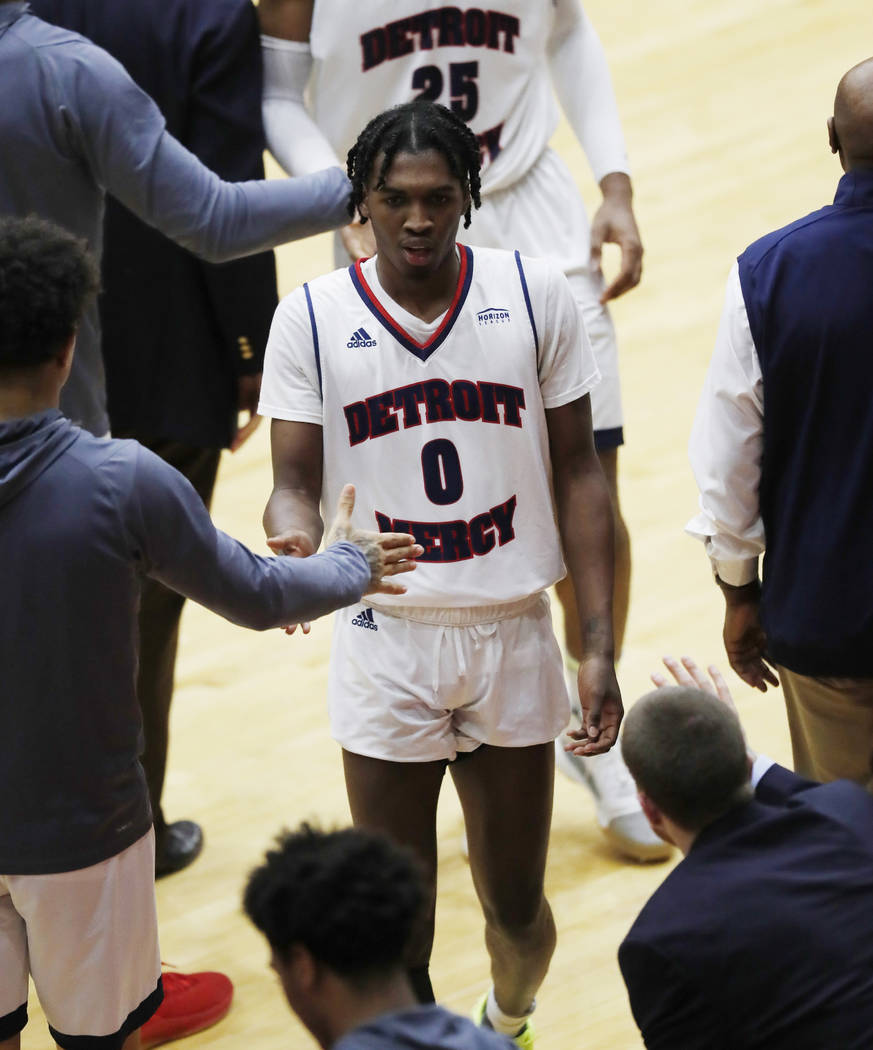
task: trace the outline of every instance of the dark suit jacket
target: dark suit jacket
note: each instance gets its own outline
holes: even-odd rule
[[[869,1050],[873,1045],[873,796],[846,780],[818,786],[776,765],[761,778],[754,801],[739,807],[707,828],[645,906],[619,950],[619,961],[636,1021],[650,1050]]]
[[[113,431],[207,447],[226,447],[235,432],[237,375],[261,371],[265,343],[277,300],[275,270],[272,252],[219,265],[204,263],[142,223],[116,201],[108,199],[105,228],[101,312],[110,415]],[[250,0],[32,0],[33,12],[50,21],[84,34],[121,61],[136,82],[154,98],[166,118],[169,131],[218,175],[233,181],[263,178],[264,139],[261,118],[262,73],[256,12]]]

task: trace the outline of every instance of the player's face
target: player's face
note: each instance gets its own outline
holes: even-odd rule
[[[404,279],[415,280],[426,279],[454,261],[454,245],[460,220],[469,205],[469,199],[459,179],[453,175],[443,154],[435,149],[416,153],[397,152],[381,184],[377,184],[383,158],[381,154],[375,158],[372,175],[362,205],[362,212],[372,223],[379,256]]]

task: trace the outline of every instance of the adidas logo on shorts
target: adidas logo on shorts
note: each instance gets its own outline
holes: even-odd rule
[[[376,631],[378,630],[378,626],[375,622],[372,608],[366,608],[358,615],[352,619],[351,624],[357,626]]]
[[[356,348],[375,347],[377,343],[362,326],[352,334],[347,344],[347,348]]]

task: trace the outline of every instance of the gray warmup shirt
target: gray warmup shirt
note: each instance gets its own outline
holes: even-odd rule
[[[513,1050],[515,1044],[508,1038],[434,1004],[427,1004],[405,1010],[383,1014],[349,1032],[333,1045],[332,1050]]]
[[[135,691],[137,656],[137,614],[141,576],[148,575],[240,625],[259,630],[313,618],[359,600],[371,577],[365,555],[345,542],[306,559],[259,556],[214,527],[202,501],[185,478],[136,442],[96,438],[72,424],[56,410],[0,425],[0,827],[0,874],[38,874],[80,869],[117,854],[145,834],[152,823],[146,784],[138,756],[142,749],[141,717]]]
[[[98,259],[101,252],[104,196],[108,191],[138,217],[209,262],[221,262],[345,224],[349,182],[339,167],[298,178],[236,183],[223,182],[166,132],[164,119],[154,102],[137,87],[120,64],[104,51],[77,34],[49,25],[30,13],[26,2],[0,2],[0,196],[0,214],[38,214],[85,238]],[[61,407],[75,421],[99,436],[109,431],[97,308],[93,302],[81,324],[72,375],[62,393]]]

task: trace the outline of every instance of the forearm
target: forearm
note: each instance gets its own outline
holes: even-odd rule
[[[165,136],[155,161],[151,192],[143,217],[186,248],[212,262],[219,262],[274,247],[283,243],[336,228],[347,221],[348,181],[341,169],[333,168],[299,178],[229,183],[219,179],[169,136]]]
[[[264,74],[262,114],[268,149],[288,174],[302,175],[341,163],[327,139],[305,107],[304,93],[312,61],[308,43],[264,35],[261,39]]]
[[[317,617],[360,598],[370,581],[370,570],[365,556],[349,543],[336,544],[323,554],[305,559],[268,557],[256,554],[214,526],[206,509],[188,481],[146,450],[138,449],[136,474],[132,476],[122,455],[106,464],[106,473],[131,492],[123,518],[135,545],[142,572],[233,622],[256,630]]]
[[[757,578],[758,558],[765,548],[765,537],[758,496],[763,445],[763,383],[735,264],[729,276],[718,334],[690,436],[689,457],[700,494],[700,513],[685,526],[688,533],[703,542],[716,572],[727,583],[739,587]]]
[[[618,112],[618,108],[604,51],[595,29],[575,0],[561,0],[555,31],[549,44],[548,55],[553,82],[563,110],[589,161],[595,180],[599,183],[610,173],[629,173],[626,149]]]
[[[317,502],[305,490],[286,487],[274,487],[263,514],[263,524],[268,537],[292,531],[301,531],[309,538],[313,550],[317,550],[323,535],[324,525]]]
[[[558,521],[568,573],[573,584],[582,636],[581,640],[583,656],[604,655],[612,659],[614,652],[612,606],[614,563],[614,521],[607,485],[596,457],[592,456],[592,461],[555,478],[555,495],[558,513]]]

